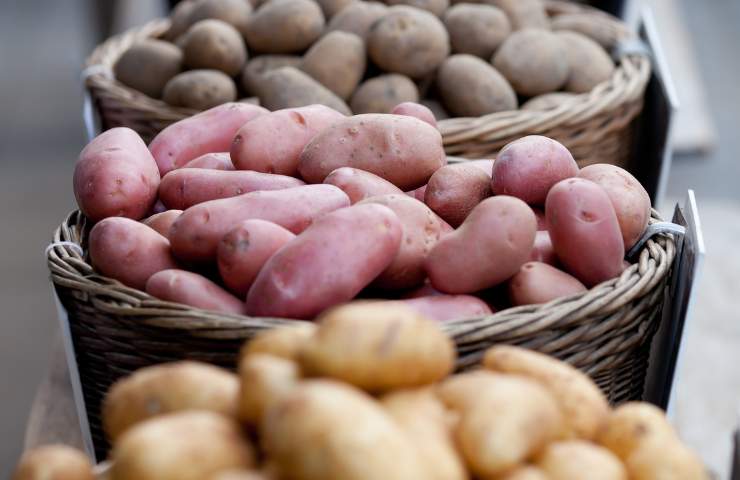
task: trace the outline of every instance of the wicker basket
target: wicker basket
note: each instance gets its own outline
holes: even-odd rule
[[[599,162],[625,166],[629,155],[632,138],[632,122],[642,110],[644,92],[650,76],[651,64],[646,52],[620,54],[618,67],[610,80],[556,108],[546,111],[532,111],[518,110],[497,113],[475,118],[456,118],[439,121],[440,128],[447,154],[469,158],[484,158],[492,156],[507,143],[528,134],[542,134],[559,140],[570,150],[581,166]],[[161,36],[169,27],[169,20],[159,20],[110,39],[99,46],[88,59],[86,85],[99,112],[103,129],[125,125],[135,130],[148,142],[167,125],[197,112],[190,110],[172,107],[161,101],[146,96],[117,82],[112,75],[112,67],[123,52],[137,39]],[[562,1],[550,0],[548,4],[548,13],[552,16],[568,13],[580,13],[617,47],[621,41],[630,39],[632,35],[618,19],[591,7]]]

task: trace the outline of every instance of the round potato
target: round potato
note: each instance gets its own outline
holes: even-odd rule
[[[419,98],[419,92],[416,84],[407,77],[399,74],[385,74],[368,79],[359,86],[352,97],[350,107],[355,114],[372,113],[391,113],[396,106],[404,102],[417,102]]]
[[[49,445],[35,448],[24,453],[14,471],[11,480],[94,480],[95,478],[90,460],[84,453],[73,448],[63,445]]]
[[[261,78],[265,81],[259,85],[258,93],[262,103],[267,109],[274,110],[301,107],[317,104],[325,105],[342,114],[349,115],[351,111],[345,102],[330,90],[305,73],[293,67],[282,67],[265,73]]]
[[[243,422],[253,426],[259,426],[269,408],[273,406],[299,384],[300,374],[299,367],[292,361],[270,355],[259,353],[255,353],[242,358],[239,363],[240,388],[239,393],[239,419]]]
[[[267,330],[261,331],[243,346],[240,356],[242,360],[246,357],[253,354],[265,354],[293,361],[297,361],[300,352],[307,341],[315,332],[316,328],[315,324],[306,322],[292,322],[288,325],[285,325]]]
[[[169,232],[172,225],[182,213],[182,210],[176,210],[167,210],[163,212],[155,214],[141,221],[144,224],[148,226],[166,238],[169,238]]]
[[[139,40],[123,53],[114,66],[114,74],[116,79],[122,83],[153,98],[161,98],[165,85],[183,69],[183,54],[179,48],[165,41],[153,39]],[[147,72],[146,76],[141,74]]]
[[[565,43],[570,74],[564,87],[567,91],[575,93],[584,93],[589,92],[597,85],[610,79],[615,69],[614,63],[604,49],[597,43],[586,36],[575,32],[559,32],[555,34]]]
[[[424,202],[445,221],[454,227],[458,227],[478,204],[486,198],[491,197],[491,178],[481,169],[474,165],[466,163],[447,164],[435,172],[429,180],[424,197]]]
[[[559,107],[565,103],[567,103],[578,95],[577,94],[566,92],[553,92],[539,95],[530,99],[521,106],[521,110],[526,110],[537,111],[553,109]]]
[[[399,73],[415,79],[423,78],[433,72],[449,54],[449,37],[443,23],[431,13],[417,8],[399,5],[391,8],[388,13],[370,27],[367,43],[369,56],[378,67],[389,72]]]
[[[352,204],[357,203],[367,198],[380,195],[393,194],[400,194],[404,192],[388,181],[378,176],[366,171],[348,167],[341,167],[331,172],[325,179],[323,183],[337,186],[347,194]]]
[[[569,67],[567,50],[564,42],[559,36],[549,31],[527,28],[513,33],[502,44],[493,57],[492,62],[494,66],[510,83],[518,94],[525,96],[534,96],[559,90],[567,82],[569,74]]]
[[[348,99],[354,91],[365,73],[366,59],[365,46],[363,40],[356,35],[347,32],[335,31],[325,35],[310,48],[303,58],[301,69],[342,99]]]
[[[434,113],[427,107],[419,103],[413,102],[402,102],[394,107],[390,113],[397,115],[403,115],[415,117],[427,123],[436,128],[438,127]]]
[[[442,17],[449,6],[449,0],[387,0],[388,5],[405,5],[428,11],[438,17]]]
[[[246,29],[248,20],[252,11],[252,4],[247,0],[195,0],[194,4],[189,13],[188,18],[189,26],[207,19],[216,19],[232,25],[243,37],[246,33]]]
[[[528,262],[521,267],[520,271],[511,278],[508,283],[509,297],[514,306],[545,303],[558,298],[583,292],[587,290],[583,284],[574,277],[556,268],[544,263],[536,262]]]
[[[194,272],[176,269],[170,269],[157,272],[148,279],[145,290],[148,294],[165,301],[185,304],[196,308],[230,314],[244,314],[245,310],[243,301],[237,298],[209,279]]]
[[[508,17],[514,30],[518,30],[526,28],[549,29],[549,21],[543,0],[488,0],[488,2],[503,10]]]
[[[196,110],[206,110],[236,100],[237,96],[236,86],[231,77],[218,70],[191,70],[177,75],[168,82],[164,89],[163,100],[172,106],[188,108]]]
[[[318,319],[319,325],[317,332],[309,339],[300,356],[300,363],[305,373],[310,376],[327,376],[341,380],[371,392],[386,392],[395,389],[427,385],[446,377],[454,368],[456,353],[452,340],[443,333],[435,323],[402,304],[381,302],[356,302],[329,310]]]
[[[263,5],[249,17],[246,30],[247,43],[251,49],[264,53],[297,53],[306,49],[318,39],[324,29],[325,21],[323,13],[316,2],[309,0],[271,0]]]
[[[622,459],[627,460],[633,453],[642,449],[644,443],[653,441],[665,443],[673,443],[678,441],[678,437],[669,422],[664,411],[653,405],[643,402],[629,402],[621,405],[609,414],[597,438],[598,442],[613,452]]]
[[[209,19],[200,21],[192,26],[187,32],[183,40],[183,51],[185,65],[190,69],[209,69],[222,71],[230,76],[235,76],[241,71],[247,59],[247,51],[242,37],[236,29],[229,24],[220,20]]]
[[[353,4],[359,0],[317,0],[317,2],[321,8],[325,18],[327,21],[331,19],[339,12],[348,6]]]
[[[511,86],[503,76],[489,64],[477,57],[467,54],[457,54],[449,57],[442,64],[438,72],[437,85],[442,101],[449,112],[456,116],[465,117],[471,117],[480,116],[501,111],[513,110],[517,108],[517,97]]]
[[[264,75],[268,72],[279,68],[288,66],[292,67],[299,68],[303,60],[300,56],[294,55],[261,55],[248,61],[241,75],[241,83],[245,91],[249,94],[258,96],[261,86],[265,84]]]
[[[443,19],[450,36],[451,47],[453,53],[461,53],[474,55],[488,61],[496,50],[511,32],[511,25],[505,13],[500,9],[491,5],[468,3],[459,3],[448,9]]]
[[[382,3],[370,1],[358,1],[349,5],[334,15],[327,27],[326,32],[338,31],[342,31],[355,34],[366,41],[371,27],[374,23],[388,12],[388,7]]]
[[[628,476],[625,467],[615,455],[606,449],[588,442],[579,440],[552,442],[537,458],[536,465],[544,471],[548,479],[555,480],[627,480]]]

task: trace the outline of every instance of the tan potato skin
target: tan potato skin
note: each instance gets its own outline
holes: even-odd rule
[[[285,175],[279,175],[254,171],[230,171],[207,169],[182,168],[171,172],[164,176],[160,184],[159,193],[159,198],[168,208],[184,210],[190,207],[207,201],[232,197],[256,191],[281,190],[305,185],[304,181]]]
[[[168,239],[170,229],[172,225],[183,212],[182,210],[171,209],[160,213],[155,214],[143,220],[142,223],[148,226],[164,237]]]
[[[445,157],[440,133],[429,125],[413,117],[394,115],[364,114],[347,118],[335,123],[315,137],[305,148],[301,155],[299,166],[301,177],[309,183],[320,183],[336,168],[347,166],[371,172],[391,182],[404,191],[416,188],[424,184],[434,172],[444,164]]]
[[[330,185],[307,185],[290,189],[269,191],[257,191],[225,199],[213,200],[196,205],[186,210],[173,225],[170,234],[173,252],[177,257],[192,261],[201,262],[212,260],[216,257],[218,243],[225,234],[240,222],[251,219],[260,219],[273,222],[297,234],[303,231],[316,219],[324,214],[349,205],[349,198],[339,189]]]
[[[550,480],[550,478],[540,469],[534,466],[521,466],[523,467],[518,467],[512,471],[502,476],[496,477],[497,480]]]
[[[606,449],[588,442],[579,440],[554,442],[547,446],[537,459],[536,465],[542,469],[550,480],[627,480],[628,476],[625,467],[615,455]]]
[[[491,5],[468,3],[458,3],[447,10],[443,18],[446,27],[449,32],[452,51],[456,53],[465,53],[477,56],[488,61],[496,50],[511,32],[511,24],[505,13],[500,9]]]
[[[521,267],[520,271],[509,280],[508,287],[510,300],[514,306],[545,303],[558,298],[587,291],[586,287],[574,277],[550,265],[539,262],[528,262]]]
[[[264,78],[265,73],[282,67],[289,66],[299,68],[302,61],[302,57],[295,55],[268,54],[259,56],[250,60],[245,66],[241,76],[241,82],[244,89],[248,94],[254,95],[258,95],[261,87],[265,81]]]
[[[325,23],[324,15],[317,3],[307,0],[279,0],[267,2],[248,18],[245,35],[250,49],[264,53],[280,54],[301,52],[310,46],[322,33]],[[281,35],[275,35],[278,31]]]
[[[513,30],[519,30],[525,28],[549,29],[549,21],[543,0],[489,0],[489,3],[503,10],[509,18],[511,22]]]
[[[191,24],[190,17],[196,5],[196,0],[185,0],[177,3],[170,13],[170,27],[163,36],[167,41],[174,41],[183,34],[185,33]]]
[[[439,101],[432,99],[425,98],[420,100],[420,103],[430,109],[434,114],[436,120],[442,120],[450,118],[449,113],[445,109],[443,105]]]
[[[14,471],[10,480],[94,480],[95,478],[90,460],[84,453],[73,448],[63,445],[48,445],[35,448],[24,453]]]
[[[436,213],[452,226],[456,227],[460,225],[474,208],[483,200],[491,196],[491,178],[481,169],[474,165],[466,163],[460,163],[446,165],[435,172],[429,180],[423,201]]]
[[[127,127],[119,127],[105,131],[93,139],[81,152],[74,169],[73,184],[75,197],[80,210],[94,222],[110,217],[121,216],[138,220],[144,217],[155,203],[160,176],[153,158],[137,133]]]
[[[615,69],[614,63],[607,52],[595,41],[584,35],[574,32],[557,32],[558,37],[565,43],[570,73],[564,89],[570,92],[579,93],[589,92],[599,84],[610,79]]]
[[[394,73],[390,73],[370,78],[361,84],[355,91],[351,98],[350,107],[355,114],[376,113],[391,113],[398,104],[406,102],[417,102],[420,96],[416,84],[406,76]]]
[[[436,244],[425,260],[425,269],[434,287],[442,292],[454,294],[475,292],[499,284],[515,274],[530,256],[536,233],[536,220],[533,212],[524,202],[513,197],[497,196],[484,200],[476,206],[457,230],[447,235]]]
[[[192,9],[189,13],[188,18],[189,26],[206,19],[217,19],[232,25],[243,36],[246,32],[246,25],[252,11],[252,2],[241,0],[196,0]]]
[[[118,81],[152,98],[161,98],[163,90],[168,81],[180,72],[183,67],[183,55],[180,49],[165,41],[153,39],[140,40],[125,51],[114,65],[114,75]],[[141,75],[141,71],[146,71],[148,75]]]
[[[456,355],[454,344],[439,328],[436,323],[420,315],[409,307],[397,303],[375,302],[356,302],[329,310],[318,319],[319,328],[304,347],[300,356],[300,363],[307,376],[327,376],[341,380],[371,392],[386,392],[394,389],[415,387],[430,384],[446,377],[454,367]]]
[[[529,110],[536,111],[553,109],[560,106],[565,103],[570,101],[578,95],[570,92],[554,92],[552,93],[548,93],[536,96],[521,105],[521,110]]]
[[[273,476],[268,473],[270,472],[265,472],[242,469],[229,470],[221,471],[209,477],[208,480],[278,480]]]
[[[431,109],[424,105],[414,102],[402,102],[395,106],[390,113],[398,115],[405,115],[414,117],[427,123],[436,128],[437,126],[435,116]]]
[[[259,426],[268,410],[297,386],[300,379],[300,370],[296,363],[282,358],[260,353],[256,353],[242,358],[239,363],[239,370],[240,386],[238,398],[238,414],[240,421],[253,426]]]
[[[680,442],[671,443],[662,441],[651,440],[643,443],[640,449],[634,452],[625,462],[631,479],[638,480],[709,480],[710,476],[701,460],[695,453]]]
[[[263,81],[259,86],[257,92],[261,102],[267,109],[274,110],[302,107],[317,104],[323,104],[345,115],[350,115],[351,111],[345,102],[330,90],[304,72],[293,67],[288,66],[269,71],[262,75]]]
[[[266,354],[282,358],[293,361],[297,361],[301,350],[308,340],[316,331],[316,325],[308,322],[291,322],[290,324],[266,330],[260,331],[249,341],[244,345],[240,353],[241,359],[253,354]]]
[[[185,65],[190,69],[213,69],[221,71],[232,77],[238,74],[242,69],[247,60],[247,50],[241,35],[238,30],[231,25],[223,21],[215,19],[200,20],[190,27],[183,39],[183,51]]]
[[[449,6],[449,0],[388,0],[388,5],[405,5],[427,11],[441,18]]]
[[[609,29],[605,29],[598,22],[594,22],[592,16],[588,13],[569,13],[555,16],[551,20],[551,27],[553,31],[571,31],[579,33],[588,37],[593,40],[606,49],[611,49],[614,45],[617,39]]]
[[[366,54],[364,40],[356,35],[348,32],[334,31],[326,34],[314,44],[304,55],[301,69],[342,99],[347,100],[352,94],[361,80],[365,72],[366,62]]]
[[[197,308],[231,314],[244,314],[244,303],[240,300],[207,278],[193,272],[175,269],[159,271],[150,277],[146,284],[146,292],[155,297],[165,301],[185,304]]]
[[[437,83],[441,98],[445,107],[453,116],[464,117],[471,117],[480,116],[501,111],[516,110],[518,103],[516,94],[507,80],[498,70],[485,61],[475,56],[468,54],[455,54],[444,60],[438,72]]]
[[[194,159],[185,164],[182,168],[198,168],[231,171],[236,170],[230,158],[229,152],[217,152],[215,153],[208,153]]]
[[[388,8],[385,4],[378,2],[373,2],[359,1],[351,4],[334,15],[327,27],[326,32],[339,31],[343,31],[356,34],[366,42],[371,26],[388,12]]]
[[[180,107],[197,110],[206,110],[230,102],[234,102],[237,98],[237,90],[233,79],[226,74],[218,70],[197,69],[181,73],[171,79],[167,84],[163,92],[163,100],[170,105]]]
[[[490,307],[480,299],[476,297],[468,295],[449,295],[439,294],[437,295],[398,300],[419,313],[431,319],[444,322],[470,318],[482,317],[493,313]]]
[[[108,277],[113,278],[130,287],[143,290],[147,281],[153,274],[166,269],[177,268],[177,264],[170,252],[170,242],[164,237],[151,228],[141,223],[125,218],[113,217],[104,220],[95,225],[90,233],[89,242],[89,251],[93,267],[102,274]]]
[[[229,416],[235,416],[237,411],[237,396],[239,381],[236,375],[224,369],[203,363],[190,361],[179,361],[142,368],[114,383],[105,396],[102,407],[102,417],[104,429],[109,440],[115,444],[122,434],[134,425],[152,417],[185,410],[207,410]]]
[[[347,194],[352,205],[365,199],[380,195],[404,193],[404,192],[388,181],[376,175],[366,171],[349,167],[342,167],[333,171],[325,178],[323,183],[336,186]]]
[[[346,7],[351,5],[357,2],[357,0],[317,0],[317,2],[321,8],[325,18],[329,20],[335,15]]]

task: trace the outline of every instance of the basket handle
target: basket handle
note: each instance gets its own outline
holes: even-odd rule
[[[646,242],[654,236],[656,235],[670,233],[682,237],[686,234],[686,228],[680,225],[670,222],[656,222],[648,226],[639,239],[626,255],[628,259],[632,258],[638,254]]]

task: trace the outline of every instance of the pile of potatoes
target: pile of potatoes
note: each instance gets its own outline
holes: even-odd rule
[[[93,225],[86,242],[92,266],[101,274],[160,299],[230,314],[301,319],[311,319],[333,306],[358,298],[405,304],[440,321],[479,317],[515,305],[537,304],[572,295],[619,276],[629,265],[623,257],[645,231],[651,212],[650,197],[636,179],[620,168],[602,163],[580,169],[567,149],[557,141],[541,136],[526,136],[504,147],[496,159],[448,163],[432,111],[417,103],[399,104],[392,114],[345,115],[320,104],[270,112],[254,104],[228,103],[173,124],[146,145],[136,133],[124,127],[103,132],[83,149],[74,171],[74,189],[79,208]]]
[[[404,306],[356,302],[327,311],[315,324],[296,324],[262,332],[242,348],[237,373],[189,360],[143,368],[115,383],[105,397],[102,410],[103,427],[111,443],[109,478],[113,480],[461,480],[473,479],[536,480],[701,480],[709,478],[697,456],[683,444],[659,408],[634,401],[612,409],[592,379],[569,365],[546,355],[517,347],[501,345],[488,348],[477,370],[451,375],[455,360],[454,344],[433,321]],[[21,461],[12,480],[93,480],[92,469],[83,454],[69,448],[52,446],[29,452]]]
[[[519,108],[539,110],[555,107],[609,79],[616,68],[605,47],[609,42],[588,20],[588,14],[565,14],[549,19],[542,0],[472,0],[465,2],[442,0],[387,0],[383,3],[354,0],[185,0],[171,13],[172,26],[163,38],[140,40],[123,53],[114,68],[115,77],[124,84],[174,106],[202,110],[241,98],[272,110],[322,104],[345,114],[388,113],[400,102],[422,102],[434,111],[437,118],[477,116]]]

